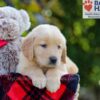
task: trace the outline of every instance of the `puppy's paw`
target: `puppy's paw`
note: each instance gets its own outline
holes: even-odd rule
[[[48,70],[47,74],[46,72],[47,81],[46,86],[47,90],[49,90],[51,92],[56,92],[60,87],[60,79],[61,77],[58,70],[54,69],[50,69],[52,70]]]
[[[47,82],[46,87],[48,91],[52,92],[56,92],[60,87],[60,80],[53,78],[54,79],[47,80]]]
[[[46,86],[46,77],[43,75],[36,75],[32,77],[32,82],[34,86],[40,89],[47,87]]]

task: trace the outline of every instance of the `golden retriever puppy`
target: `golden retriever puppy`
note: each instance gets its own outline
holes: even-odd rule
[[[60,80],[62,75],[66,74],[71,73],[69,74],[74,74],[78,72],[78,69],[76,65],[70,60],[66,54],[66,40],[63,35],[62,35],[60,31],[56,26],[45,24],[41,25],[40,25],[35,28],[27,35],[23,41],[22,47],[22,51],[20,55],[20,59],[19,64],[17,70],[17,72],[28,76],[32,79],[33,85],[41,89],[42,88],[46,87],[49,91],[54,92],[59,89],[60,85]]]

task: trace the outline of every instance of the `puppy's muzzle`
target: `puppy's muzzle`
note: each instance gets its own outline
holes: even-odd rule
[[[50,64],[56,64],[57,62],[57,58],[54,56],[52,56],[48,59],[50,60]]]

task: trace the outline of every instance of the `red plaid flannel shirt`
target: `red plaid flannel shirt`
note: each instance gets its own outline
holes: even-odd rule
[[[61,78],[61,83],[62,83],[59,90],[56,90],[58,91],[54,93],[50,93],[50,92],[45,89],[47,88],[41,89],[39,89],[33,86],[31,81],[27,76],[23,76],[17,73],[16,74],[12,73],[13,74],[5,75],[0,76],[0,100],[73,100],[75,92],[76,92],[77,87],[79,79],[79,77],[76,73],[76,75],[66,75]]]

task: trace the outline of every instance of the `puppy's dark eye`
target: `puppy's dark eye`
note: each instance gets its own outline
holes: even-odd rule
[[[62,48],[60,47],[62,46],[58,45],[58,49]]]
[[[47,48],[47,46],[48,45],[44,44],[39,45],[44,48]]]

